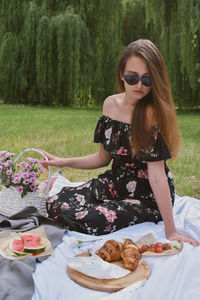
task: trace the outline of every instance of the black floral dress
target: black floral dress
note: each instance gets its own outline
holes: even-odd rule
[[[106,151],[110,152],[113,161],[111,169],[106,171],[102,174],[86,183],[77,187],[65,187],[57,194],[51,197],[47,202],[47,210],[50,218],[62,223],[69,229],[93,235],[100,235],[112,232],[131,225],[148,221],[156,223],[162,219],[148,179],[147,165],[146,161],[158,161],[163,160],[165,161],[171,157],[168,149],[161,135],[157,126],[154,127],[153,134],[153,142],[144,160],[132,156],[131,153],[129,134],[130,130],[130,125],[103,115],[99,120],[94,133],[94,142],[103,144]],[[173,180],[170,172],[165,162],[165,170],[171,194],[173,204],[175,195]]]

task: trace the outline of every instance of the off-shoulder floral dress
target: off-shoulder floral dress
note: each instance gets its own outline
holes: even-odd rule
[[[103,144],[105,150],[111,153],[112,161],[112,167],[99,176],[80,186],[76,187],[65,187],[57,194],[51,197],[47,202],[47,210],[50,218],[62,223],[69,229],[93,235],[100,235],[112,232],[128,226],[147,221],[156,222],[162,220],[157,204],[148,179],[147,160],[152,162],[164,160],[164,162],[171,157],[170,153],[160,133],[159,128],[155,126],[153,130],[153,143],[144,159],[140,159],[131,155],[130,138],[130,124],[115,120],[103,115],[99,120],[94,133],[94,142]],[[170,171],[165,162],[165,170],[171,194],[172,205],[175,197],[174,184]]]

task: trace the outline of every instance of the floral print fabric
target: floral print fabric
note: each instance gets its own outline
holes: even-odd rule
[[[161,216],[148,179],[147,165],[147,161],[158,161],[162,160],[166,161],[171,156],[157,126],[154,127],[152,136],[153,140],[152,145],[144,154],[145,160],[137,157],[132,157],[130,142],[130,124],[115,120],[103,115],[98,122],[94,134],[94,142],[103,144],[105,150],[111,153],[112,161],[112,167],[99,176],[80,186],[76,187],[64,187],[58,194],[51,197],[47,202],[47,210],[51,218],[66,225],[69,229],[93,235],[100,235],[112,232],[131,225],[148,221],[157,222],[161,220]],[[170,172],[165,162],[165,170],[171,194],[173,204],[175,194],[173,180]]]

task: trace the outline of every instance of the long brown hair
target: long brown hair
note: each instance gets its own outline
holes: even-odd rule
[[[124,83],[121,77],[124,73],[127,61],[130,57],[135,56],[143,59],[146,63],[151,80],[151,90],[149,94],[142,99],[138,101],[133,112],[131,128],[131,142],[133,149],[133,154],[139,154],[141,149],[148,149],[151,143],[150,131],[147,127],[148,110],[153,111],[153,115],[157,125],[159,126],[161,134],[172,155],[172,158],[176,157],[178,153],[180,142],[180,136],[176,118],[176,113],[171,91],[169,79],[163,57],[158,49],[150,40],[141,39],[131,43],[125,48],[120,57],[117,68],[117,83],[118,87],[121,92],[125,92]]]

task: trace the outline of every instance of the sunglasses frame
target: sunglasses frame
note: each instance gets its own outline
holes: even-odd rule
[[[140,81],[142,81],[142,84],[146,87],[151,87],[151,81],[150,77],[139,77],[135,75],[125,74],[123,76],[125,81],[130,85],[135,85]],[[128,80],[132,80],[134,81],[133,83]]]

